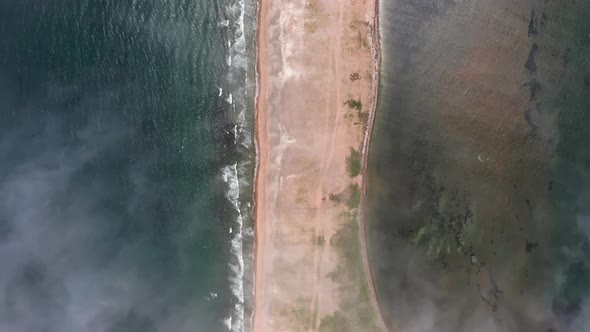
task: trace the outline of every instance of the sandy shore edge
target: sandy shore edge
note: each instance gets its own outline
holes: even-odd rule
[[[380,83],[381,71],[381,31],[380,24],[381,0],[375,0],[374,24],[372,31],[374,44],[372,50],[374,56],[373,69],[374,74],[373,81],[373,91],[375,91],[373,98],[362,148],[362,163],[361,174],[362,178],[361,189],[361,200],[359,212],[359,224],[363,263],[371,299],[374,308],[375,308],[379,323],[384,331],[388,331],[388,327],[383,318],[382,309],[380,305],[375,287],[374,277],[368,255],[367,238],[367,210],[368,172],[368,164],[372,132],[379,102]]]
[[[261,34],[265,29],[262,23],[263,5],[264,0],[257,0],[257,19],[256,42],[256,59],[255,66],[256,78],[256,86],[255,105],[254,109],[255,113],[255,124],[254,128],[255,134],[255,161],[253,206],[254,236],[254,263],[253,275],[254,285],[253,290],[255,303],[252,313],[250,325],[254,332],[257,313],[260,320],[260,311],[257,307],[257,304],[262,297],[260,293],[264,288],[259,286],[264,282],[261,275],[256,272],[262,270],[262,262],[264,243],[264,239],[259,236],[265,234],[264,224],[258,222],[259,218],[260,206],[260,195],[259,188],[264,178],[260,176],[261,160],[261,154],[266,152],[261,149],[262,142],[266,143],[266,134],[261,135],[261,127],[266,131],[266,117],[260,107],[264,104],[260,102],[261,98],[266,96],[266,89],[261,83],[261,64],[263,61],[260,50],[262,41]]]

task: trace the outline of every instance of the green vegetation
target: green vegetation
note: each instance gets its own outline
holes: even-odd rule
[[[472,242],[473,237],[471,225],[473,221],[473,215],[469,206],[469,196],[465,194],[461,195],[453,192],[446,192],[442,189],[438,189],[434,196],[435,203],[429,217],[426,218],[420,227],[408,233],[410,241],[414,244],[425,248],[427,255],[433,259],[448,262],[450,260],[458,262],[465,261],[469,264],[475,264],[479,265],[481,259],[486,257],[477,257],[476,251]]]
[[[323,246],[325,243],[325,237],[322,235],[317,235],[319,236],[314,236],[314,244],[317,246]]]
[[[361,198],[361,194],[360,190],[359,185],[354,183],[350,183],[344,191],[338,194],[330,194],[329,197],[330,201],[334,202],[335,204],[339,204],[345,202],[349,209],[355,209],[359,207]]]
[[[335,203],[338,204],[341,202],[341,198],[340,195],[334,194],[330,194],[329,197],[330,200]]]
[[[344,103],[349,106],[348,107],[352,109],[356,109],[357,111],[361,111],[362,109],[362,104],[361,99],[357,100],[353,99],[354,98],[350,98]]]
[[[346,317],[342,312],[338,311],[331,315],[325,316],[321,319],[320,323],[320,327],[319,332],[342,332],[353,331],[352,324],[348,321]]]
[[[370,45],[366,36],[366,34],[364,34],[359,31],[357,34],[356,39],[357,44],[360,49],[362,47],[369,48]]]
[[[350,193],[347,204],[349,208],[353,209],[358,207],[360,205],[361,193],[358,184],[350,184],[348,188],[348,189]]]
[[[305,326],[310,322],[308,321],[312,318],[312,314],[310,310],[310,302],[312,301],[306,298],[300,297],[296,299],[294,307],[283,309],[280,311],[280,315],[290,317],[293,323],[297,326]]]
[[[340,217],[343,220],[344,224],[338,232],[331,237],[330,243],[334,248],[338,249],[340,255],[345,263],[345,266],[340,266],[336,269],[340,272],[346,272],[351,277],[357,274],[357,272],[363,268],[359,240],[359,230],[356,217],[356,211],[350,211],[348,212],[343,212]]]
[[[354,81],[359,80],[361,79],[361,75],[357,72],[355,72],[350,75],[350,80],[354,82]]]
[[[373,312],[369,306],[363,306],[363,307],[359,309],[358,314],[359,322],[359,326],[372,327],[373,330],[377,330],[375,324],[376,317],[374,312]],[[368,295],[368,291],[366,294]]]
[[[433,222],[428,224],[419,229],[419,230],[412,240],[412,243],[417,244],[421,243],[423,240],[427,240],[427,255],[433,257],[439,257],[442,255],[447,255],[451,253],[451,245],[454,241],[454,239],[446,234],[438,228],[438,223]]]
[[[361,276],[363,267],[359,241],[359,230],[355,210],[341,213],[340,218],[343,222],[342,228],[330,238],[330,245],[338,250],[339,255],[342,259],[342,264],[338,265],[336,269],[327,274],[329,278],[336,282],[342,283],[346,281],[354,280]]]
[[[359,120],[363,125],[366,125],[368,122],[369,116],[369,112],[364,112],[358,111],[357,115]]]
[[[293,318],[299,322],[301,322],[307,324],[307,323],[311,317],[311,314],[309,308],[301,306],[299,306],[292,310]]]
[[[353,124],[361,124],[365,126],[367,125],[369,118],[369,112],[362,112],[362,104],[361,100],[355,100],[351,98],[344,103],[352,110],[356,110],[356,114],[352,111],[344,114],[344,118],[352,123],[354,122],[355,118],[359,121]],[[360,79],[360,75],[357,74],[359,73],[355,73],[349,78],[353,81],[357,79]],[[354,74],[359,76],[353,76]]]
[[[320,322],[320,331],[361,331],[365,332],[379,331],[376,325],[376,316],[370,303],[368,286],[363,265],[360,241],[359,226],[357,220],[356,210],[351,210],[340,215],[343,225],[341,229],[330,239],[330,245],[337,250],[341,260],[337,268],[328,274],[329,278],[339,285],[339,305],[340,311],[328,316],[324,316]]]
[[[432,218],[431,221],[422,227],[416,232],[412,232],[411,242],[416,245],[424,248],[428,257],[445,265],[450,264],[459,264],[463,266],[466,263],[470,265],[481,266],[485,265],[485,257],[480,257],[476,252],[477,250],[469,239],[473,236],[471,233],[472,229],[467,225],[437,218]]]
[[[350,24],[350,29],[354,30],[358,30],[363,27],[366,28],[369,26],[369,22],[365,21],[357,20],[353,20]]]
[[[350,155],[347,157],[346,162],[347,171],[350,177],[353,178],[359,175],[361,170],[361,157],[360,152],[352,148],[350,148]]]

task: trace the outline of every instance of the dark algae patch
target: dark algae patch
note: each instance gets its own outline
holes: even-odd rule
[[[533,78],[532,80],[524,84],[523,86],[528,88],[530,92],[530,101],[534,100],[538,93],[541,91],[542,87],[541,83],[536,79]]]
[[[527,240],[526,239],[525,246],[525,251],[528,253],[532,253],[533,249],[534,249],[540,244],[537,242],[530,242]]]
[[[536,26],[537,24],[535,14],[536,13],[534,9],[531,10],[529,25],[528,26],[528,34],[529,38],[532,37],[536,36],[538,32]]]
[[[534,73],[536,72],[537,68],[536,60],[535,58],[537,54],[538,50],[538,45],[534,42],[530,50],[529,55],[526,62],[525,63],[525,67],[529,72]]]

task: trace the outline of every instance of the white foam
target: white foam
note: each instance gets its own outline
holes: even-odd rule
[[[243,331],[244,305],[244,295],[243,282],[244,270],[243,247],[243,236],[242,234],[243,220],[239,205],[240,193],[240,187],[238,175],[237,163],[225,166],[222,170],[222,179],[228,186],[225,196],[231,202],[238,214],[236,219],[235,232],[231,229],[230,233],[234,234],[231,240],[231,252],[236,261],[229,264],[232,273],[230,276],[230,288],[237,301],[234,307],[234,314],[237,319],[231,321],[231,331]]]
[[[297,51],[303,49],[303,41],[304,23],[301,19],[304,15],[303,8],[295,3],[290,2],[285,4],[286,8],[281,13],[279,20],[280,32],[279,39],[281,43],[282,67],[280,75],[283,81],[283,83],[289,79],[298,77],[301,75],[302,69],[297,63],[297,61],[291,61],[296,54]],[[286,36],[290,36],[287,40]]]
[[[223,92],[223,90],[220,86],[219,91],[219,95],[217,96],[221,97]]]
[[[222,170],[222,177],[224,182],[228,184],[228,190],[226,193],[226,197],[234,206],[239,213],[239,197],[240,191],[237,170],[237,163],[232,164],[234,165],[229,165],[225,166]]]
[[[244,0],[236,0],[228,7],[228,15],[234,19],[229,26],[233,34],[233,39],[228,40],[229,55],[227,60],[228,66],[230,66],[227,76],[227,80],[232,90],[232,101],[230,102],[233,106],[236,116],[235,120],[238,125],[238,131],[239,137],[236,141],[242,146],[248,149],[252,148],[252,137],[247,120],[247,105],[246,105],[248,77],[247,76],[249,64],[248,54],[246,48],[245,17],[245,4]]]
[[[252,143],[252,135],[247,119],[247,110],[248,68],[249,64],[248,53],[246,49],[245,19],[246,5],[244,0],[233,0],[226,9],[229,20],[225,22],[231,35],[227,42],[228,52],[226,62],[229,68],[225,78],[225,101],[232,105],[234,125],[232,131],[234,138],[234,145],[241,145],[250,150]],[[244,332],[244,275],[245,271],[243,247],[244,243],[244,231],[248,232],[247,237],[253,237],[253,232],[243,228],[243,218],[240,208],[240,187],[250,185],[245,177],[239,177],[245,165],[235,163],[222,168],[222,177],[227,186],[226,197],[234,207],[237,213],[236,219],[229,229],[232,258],[229,266],[230,272],[229,280],[234,306],[229,318],[224,321],[229,330],[236,332]]]
[[[224,319],[224,323],[228,329],[229,330],[231,330],[232,318],[233,317],[229,316]]]

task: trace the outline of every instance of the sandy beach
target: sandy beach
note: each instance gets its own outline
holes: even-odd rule
[[[365,189],[364,174],[370,131],[375,111],[379,70],[378,5],[375,0],[295,0],[291,1],[261,0],[259,11],[258,52],[257,140],[258,161],[255,204],[256,246],[254,331],[385,331],[376,301],[365,250],[362,207]]]

